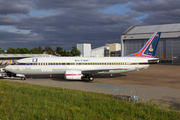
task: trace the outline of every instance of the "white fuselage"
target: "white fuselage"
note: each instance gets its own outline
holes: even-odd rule
[[[19,60],[17,65],[10,65],[5,68],[7,70],[14,73],[19,74],[31,75],[44,74],[63,74],[68,70],[77,70],[82,72],[82,74],[107,74],[118,73],[127,72],[149,67],[148,59],[149,60],[153,59],[154,58],[150,58],[130,57],[40,57],[38,58],[27,58]]]

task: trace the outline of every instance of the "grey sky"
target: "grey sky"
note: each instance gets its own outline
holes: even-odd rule
[[[175,23],[179,23],[180,11],[180,2],[177,0],[169,1],[171,0],[131,0],[133,1],[125,0],[69,0],[67,1],[61,0],[7,0],[0,0],[0,47],[5,50],[9,47],[26,47],[30,49],[34,47],[41,46],[50,46],[54,49],[58,46],[62,47],[67,50],[71,50],[72,46],[76,46],[77,43],[91,43],[93,48],[99,47],[104,45],[107,43],[119,43],[121,34],[131,26],[140,25],[168,24]]]

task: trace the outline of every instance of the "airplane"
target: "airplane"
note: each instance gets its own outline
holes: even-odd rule
[[[162,32],[155,32],[152,36],[142,48],[139,52],[123,57],[46,57],[26,58],[18,60],[16,64],[6,66],[5,69],[11,72],[16,74],[31,75],[41,75],[46,74],[50,75],[57,74],[64,74],[64,78],[66,79],[73,80],[80,80],[84,77],[88,78],[89,82],[94,80],[93,74],[111,74],[127,72],[133,71],[141,69],[145,69],[149,67],[151,63],[152,64],[157,63],[159,58],[154,58],[158,44],[161,33]]]

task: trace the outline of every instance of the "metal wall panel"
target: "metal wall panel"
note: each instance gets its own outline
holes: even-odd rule
[[[160,39],[158,44],[156,53],[155,57],[160,58],[162,58],[162,54],[166,54],[166,39]]]
[[[156,25],[142,26],[136,26],[134,27],[126,33],[125,34],[125,35],[130,34],[138,34],[151,33],[159,31],[164,32],[173,32],[178,31],[179,33],[180,29],[180,24],[178,23],[176,24],[170,24]]]
[[[129,55],[133,53],[139,52],[144,45],[147,41],[147,39],[145,40],[128,40],[124,41],[124,56]]]
[[[175,64],[180,63],[180,39],[174,39],[173,42],[173,56],[176,57],[177,57],[177,58],[173,60],[174,65]]]
[[[166,39],[166,53],[165,57],[168,58],[172,57],[173,55],[173,39]]]

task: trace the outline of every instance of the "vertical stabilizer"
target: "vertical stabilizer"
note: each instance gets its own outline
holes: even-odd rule
[[[162,32],[155,32],[152,36],[148,41],[138,53],[136,53],[126,56],[129,57],[154,57],[155,55],[159,40],[161,33]]]

